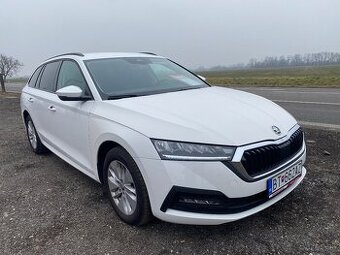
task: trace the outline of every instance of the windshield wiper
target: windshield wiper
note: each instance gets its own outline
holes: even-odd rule
[[[141,96],[142,95],[134,94],[123,94],[119,95],[112,95],[108,96],[107,100],[112,100],[119,99],[128,98]]]
[[[174,92],[187,90],[203,88],[207,86],[202,85],[204,86],[192,86],[186,87],[170,90],[169,90],[151,91],[147,93],[135,94],[127,94],[115,95],[111,95],[107,97],[107,100],[113,100],[127,98],[144,96],[149,95],[165,93],[170,92]]]
[[[204,86],[189,86],[191,87],[186,87],[173,90],[170,92],[184,91],[185,90],[198,89],[206,87]]]

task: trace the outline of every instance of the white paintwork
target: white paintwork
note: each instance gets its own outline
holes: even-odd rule
[[[303,166],[303,172],[301,177],[296,180],[294,184],[293,184],[285,190],[267,202],[261,205],[246,211],[239,213],[223,215],[216,214],[214,215],[209,214],[193,213],[174,210],[170,209],[166,211],[167,217],[163,220],[170,222],[178,223],[183,224],[188,224],[211,225],[216,225],[234,221],[247,217],[265,209],[274,204],[283,198],[287,195],[298,186],[306,175],[306,170]]]
[[[71,85],[62,88],[56,91],[56,94],[60,97],[77,98],[82,96],[82,92],[84,92],[77,86]]]
[[[289,113],[274,103],[259,96],[237,90],[218,87],[212,87],[116,100],[102,100],[82,60],[100,58],[137,56],[160,57],[141,53],[91,53],[83,57],[71,55],[58,57],[54,59],[71,58],[78,62],[94,99],[85,102],[71,101],[61,101],[57,94],[67,95],[66,87],[55,94],[25,86],[21,96],[21,110],[29,113],[44,145],[61,158],[98,182],[97,153],[101,144],[106,141],[114,141],[127,150],[134,159],[140,169],[147,186],[153,214],[161,220],[186,224],[219,224],[243,218],[264,209],[284,197],[300,183],[306,172],[304,168],[303,174],[295,183],[282,193],[262,205],[241,213],[229,215],[217,215],[182,212],[172,210],[160,211],[160,206],[173,185],[221,191],[228,197],[240,197],[253,195],[266,189],[266,178],[252,183],[243,181],[223,164],[217,161],[206,162],[161,160],[150,139],[153,138],[202,143],[238,146],[233,161],[240,160],[240,151],[251,143],[273,143],[287,139],[287,135],[297,122]],[[281,135],[276,135],[272,130],[273,124],[281,129]],[[305,153],[300,158],[304,163]]]
[[[189,90],[173,93],[173,92],[127,99],[104,101],[103,104],[98,104],[98,109],[105,118],[112,119],[120,123],[140,132],[149,137],[163,139],[226,145],[241,145],[270,139],[275,140],[286,135],[289,130],[296,124],[296,120],[282,108],[270,101],[261,97],[248,93],[236,90],[219,87],[209,87],[195,90]],[[282,132],[280,136],[276,135],[272,130],[272,125],[278,126]]]

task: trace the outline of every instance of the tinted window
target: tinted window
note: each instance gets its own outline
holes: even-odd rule
[[[200,88],[208,86],[207,84],[183,68],[172,62],[166,59],[162,58],[136,57],[126,57],[124,58],[98,59],[85,61],[87,67],[97,87],[99,92],[104,99],[110,98],[111,96],[131,94],[136,95],[141,95],[188,89]]]
[[[35,87],[36,82],[42,68],[43,67],[39,67],[34,73],[31,77],[28,84],[29,87]]]
[[[64,87],[72,85],[80,87],[83,91],[84,95],[88,96],[89,95],[88,87],[86,82],[79,67],[78,66],[74,61],[63,61],[62,65],[60,69],[57,84],[57,90]]]
[[[46,64],[46,65],[41,76],[39,88],[47,91],[54,92],[56,80],[56,76],[60,61],[55,61],[57,62],[54,62]]]

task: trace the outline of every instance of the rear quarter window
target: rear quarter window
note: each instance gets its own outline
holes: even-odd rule
[[[37,80],[41,71],[42,67],[40,67],[37,69],[36,70],[31,77],[28,83],[28,86],[31,87],[35,87],[36,85]]]

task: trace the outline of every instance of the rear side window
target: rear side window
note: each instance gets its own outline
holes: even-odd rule
[[[53,92],[54,92],[55,88],[56,81],[56,77],[60,61],[55,61],[57,62],[53,62],[46,64],[46,65],[41,76],[39,88],[46,91]]]
[[[28,86],[31,87],[35,87],[36,83],[37,80],[39,75],[42,68],[43,67],[39,67],[34,73],[31,77],[28,83]]]

